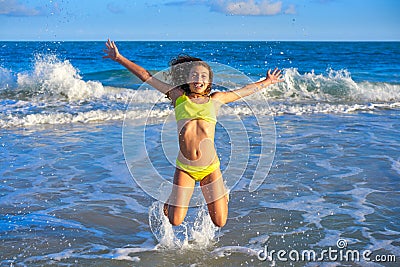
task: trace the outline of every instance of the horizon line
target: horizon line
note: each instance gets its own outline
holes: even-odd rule
[[[311,40],[295,40],[297,39],[289,40],[291,39],[274,40],[252,39],[254,40],[246,39],[239,39],[241,40],[230,39],[216,40],[218,39],[202,40],[198,39],[196,40],[182,39],[172,40],[138,39],[134,40],[130,39],[109,39],[114,41],[123,42],[400,42],[400,40],[392,39],[387,39],[381,40],[375,39],[343,40],[323,40],[319,39]],[[42,40],[28,39],[19,40],[15,39],[1,40],[0,38],[0,42],[106,42],[108,39],[89,39],[85,40],[83,39],[75,40],[71,39],[57,40],[46,39]]]

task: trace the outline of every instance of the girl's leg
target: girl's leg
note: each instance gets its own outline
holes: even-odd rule
[[[164,213],[168,218],[171,224],[175,226],[180,225],[183,221],[186,215],[192,194],[193,194],[195,183],[194,179],[185,172],[176,168],[174,178],[174,185],[171,193],[167,203],[164,204]]]
[[[210,216],[214,224],[219,227],[223,227],[226,223],[228,214],[228,193],[225,187],[220,169],[219,168],[204,178],[200,183],[202,190],[204,196],[207,204]]]

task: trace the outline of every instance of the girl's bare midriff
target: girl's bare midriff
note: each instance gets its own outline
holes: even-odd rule
[[[218,160],[213,140],[214,140],[215,130],[215,124],[204,120],[198,119],[192,120],[181,120],[177,122],[178,130],[178,134],[180,151],[178,155],[178,160],[182,163],[187,165],[196,166],[208,166],[214,163]]]

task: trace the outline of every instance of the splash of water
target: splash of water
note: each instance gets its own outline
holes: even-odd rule
[[[104,88],[100,82],[94,81],[89,81],[85,82],[79,74],[79,70],[77,69],[67,60],[62,61],[58,59],[56,55],[48,54],[50,55],[36,55],[34,69],[31,73],[18,73],[17,78],[18,87],[41,94],[47,97],[50,95],[62,96],[72,101],[92,97],[101,97],[105,92]]]
[[[192,216],[188,215],[186,220],[179,226],[172,226],[163,212],[163,203],[156,201],[149,207],[149,224],[154,235],[159,242],[158,246],[167,249],[184,249],[188,250],[197,249],[203,249],[208,247],[215,243],[216,232],[220,229],[214,225],[209,215],[205,204],[197,208],[197,211],[192,219]]]

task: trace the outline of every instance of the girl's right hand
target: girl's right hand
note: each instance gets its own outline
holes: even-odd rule
[[[121,55],[118,50],[117,46],[116,46],[114,41],[110,41],[110,39],[107,40],[106,45],[107,49],[102,50],[108,55],[102,57],[105,58],[109,58],[115,61],[117,61],[121,56]]]

